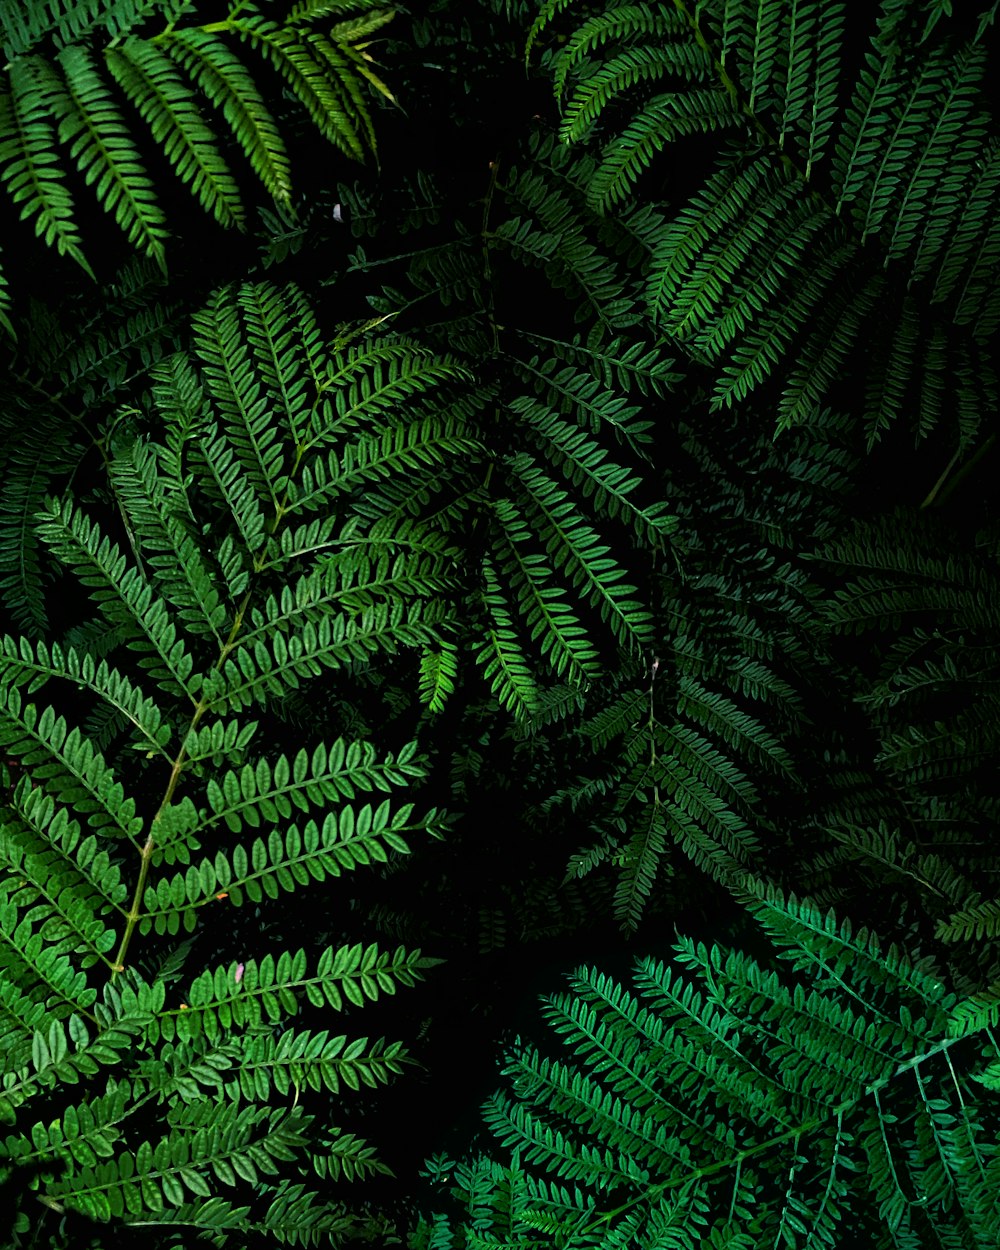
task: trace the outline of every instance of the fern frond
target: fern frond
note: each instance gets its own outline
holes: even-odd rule
[[[640,479],[624,467],[606,463],[607,453],[583,431],[572,427],[548,406],[523,396],[512,400],[510,407],[524,422],[545,454],[580,491],[584,498],[593,496],[597,509],[607,517],[624,519],[649,545],[654,546],[675,528],[675,519],[636,506],[628,497],[639,484]]]
[[[163,49],[191,78],[216,108],[221,110],[236,139],[265,188],[277,203],[287,205],[291,203],[291,175],[286,149],[276,124],[247,68],[222,39],[203,29],[182,27],[173,31],[163,41]]]
[[[556,288],[582,298],[575,315],[579,322],[587,316],[586,308],[611,331],[635,324],[637,319],[631,298],[622,293],[625,286],[617,264],[590,241],[587,233],[592,223],[575,196],[540,169],[529,168],[504,186],[505,197],[513,211],[531,215],[510,217],[492,235],[533,266],[541,267]]]
[[[563,96],[567,79],[588,55],[609,42],[616,43],[623,40],[655,40],[661,44],[685,32],[681,16],[668,8],[643,3],[631,4],[626,3],[617,5],[602,12],[588,15],[582,23],[572,31],[557,55],[553,71],[553,85],[557,99]],[[536,24],[538,32],[544,27]]]
[[[135,801],[125,796],[121,785],[103,759],[76,727],[70,728],[65,719],[48,706],[40,712],[34,703],[24,703],[17,689],[5,685],[0,691],[0,739],[10,753],[23,760],[26,766],[40,767],[44,786],[57,799],[83,814],[94,830],[113,837],[137,838],[143,822],[135,813]]]
[[[948,942],[968,942],[974,940],[978,941],[1000,937],[1000,904],[995,900],[987,900],[953,913],[949,917],[938,922],[936,934],[939,939]]]
[[[314,1153],[311,1157],[312,1167],[320,1178],[335,1181],[341,1178],[348,1181],[378,1174],[392,1175],[391,1169],[377,1157],[375,1148],[365,1139],[344,1131],[336,1131],[336,1136],[318,1143],[324,1154]]]
[[[45,601],[45,572],[40,541],[35,530],[37,511],[42,507],[52,482],[51,476],[70,469],[79,450],[72,433],[56,410],[36,410],[33,423],[21,425],[15,438],[5,430],[2,463],[4,487],[0,502],[0,587],[15,624],[29,636],[36,636],[48,625],[48,613]]]
[[[318,47],[315,40],[290,27],[285,27],[257,18],[230,21],[230,29],[259,50],[274,66],[309,113],[316,127],[326,140],[356,160],[363,160],[366,147],[358,128],[365,129],[369,145],[371,140],[371,124],[354,77],[354,72],[325,40]],[[328,49],[336,58],[333,74],[328,73],[323,50]],[[313,48],[323,59],[318,59]]]
[[[126,0],[111,5],[105,0],[53,0],[45,4],[32,3],[28,0],[13,0],[5,8],[0,21],[3,31],[6,55],[12,60],[49,37],[58,49],[67,44],[85,41],[96,34],[105,38],[118,38],[147,19],[154,7],[161,10],[167,18],[182,5],[183,0]]]
[[[233,1185],[238,1177],[254,1185],[261,1176],[273,1175],[292,1152],[305,1146],[307,1119],[298,1108],[271,1117],[263,1107],[204,1102],[175,1109],[170,1131],[158,1141],[141,1141],[135,1151],[122,1153],[115,1159],[79,1169],[74,1175],[55,1181],[48,1188],[48,1197],[101,1221],[121,1220],[141,1204],[159,1216],[182,1204],[189,1195],[208,1199],[210,1193],[202,1169],[224,1184]],[[238,1215],[246,1218],[246,1207]]]
[[[552,357],[533,358],[521,365],[532,372],[544,372],[547,386],[550,378],[557,389],[572,385],[574,398],[579,387],[573,385],[581,375],[575,371],[565,375],[557,369],[556,361],[563,361],[587,370],[609,393],[601,405],[601,413],[608,411],[614,402],[613,392],[617,389],[626,393],[637,392],[641,397],[654,396],[665,399],[682,375],[674,370],[674,361],[662,355],[662,347],[640,341],[628,342],[620,336],[607,341],[599,330],[591,333],[586,342],[580,342],[578,335],[572,343],[521,330],[520,335],[528,341],[542,346]],[[638,428],[629,415],[627,427],[637,441],[647,442],[646,427]],[[624,424],[616,411],[614,424]]]
[[[668,45],[664,47],[653,46],[638,48],[628,48],[606,59],[597,70],[586,77],[572,92],[564,108],[559,137],[566,143],[580,140],[590,129],[596,119],[614,98],[641,82],[665,77],[676,68],[678,59],[676,51]]]
[[[533,643],[539,644],[539,651],[552,667],[557,677],[570,677],[574,682],[585,683],[598,672],[597,654],[579,621],[568,605],[559,586],[550,584],[554,575],[541,554],[528,551],[530,535],[522,515],[509,500],[494,500],[493,512],[505,547],[498,552],[499,568],[505,575],[505,582],[516,596]]]
[[[26,916],[16,901],[5,900],[0,906],[0,976],[13,982],[26,999],[43,1003],[48,1014],[61,1018],[74,1014],[92,1019],[89,1010],[96,997],[96,990],[89,984],[87,975],[57,946],[50,945],[43,933],[36,930],[30,913]]]
[[[71,501],[50,500],[38,525],[38,532],[55,555],[76,573],[82,583],[92,588],[92,599],[109,620],[126,628],[144,654],[141,664],[165,690],[187,696],[193,704],[198,702],[192,683],[194,660],[177,630],[163,601],[155,598],[138,573],[128,567],[124,556]]]
[[[272,401],[278,405],[287,424],[287,437],[297,446],[305,438],[304,418],[312,399],[311,390],[320,386],[319,372],[322,348],[320,331],[314,314],[300,293],[294,290],[244,284],[239,289],[238,300],[254,365]]]
[[[311,753],[302,748],[292,761],[282,754],[271,764],[265,759],[244,767],[239,774],[230,772],[223,775],[222,781],[210,780],[205,791],[210,810],[203,819],[205,826],[221,819],[232,832],[290,817],[294,809],[308,811],[311,806],[321,806],[338,799],[353,800],[357,794],[373,790],[386,790],[424,775],[424,771],[416,759],[416,743],[410,743],[395,756],[389,755],[379,761],[371,744],[337,739],[328,747],[320,743]]]
[[[114,1011],[105,1011],[99,1023],[86,1011],[78,1013],[52,1012],[47,1028],[30,1030],[28,1051],[6,1066],[0,1088],[0,1119],[15,1123],[15,1112],[32,1098],[59,1085],[77,1085],[99,1073],[103,1066],[119,1065],[141,1038],[149,1009],[139,1010],[134,1002],[127,1005],[119,1003]],[[37,1139],[31,1142],[32,1151],[51,1152],[54,1157],[70,1158],[74,1164],[93,1165],[99,1157],[112,1156],[121,1131],[115,1126],[125,1115],[131,1092],[128,1082],[117,1085],[111,1080],[108,1094],[67,1106],[62,1117],[36,1131]],[[4,1143],[15,1159],[28,1141],[14,1136]]]
[[[506,1157],[450,1169],[453,1189],[474,1215],[439,1219],[436,1231],[470,1246],[483,1237],[518,1246],[584,1244],[597,1237],[604,1246],[691,1244],[708,1235],[712,1244],[750,1250],[749,1222],[769,1239],[792,1227],[817,1246],[836,1247],[862,1210],[865,1228],[950,1231],[996,1226],[996,1207],[979,1216],[981,1197],[963,1184],[959,1159],[983,1179],[997,1155],[986,1143],[992,1118],[987,1105],[957,1091],[958,1039],[995,1024],[995,994],[962,1004],[893,953],[874,985],[861,977],[856,991],[829,979],[802,982],[767,970],[743,954],[681,939],[672,964],[642,958],[635,968],[636,994],[594,968],[580,968],[570,978],[570,992],[544,998],[543,1015],[572,1059],[554,1061],[532,1046],[516,1041],[505,1068],[514,1096],[496,1094],[484,1111]],[[787,950],[794,970],[806,968],[813,935],[802,932]],[[911,1011],[906,999],[919,986],[933,1022]],[[714,1190],[710,1179],[732,1172],[723,1192]],[[904,1110],[915,1079],[918,1109]],[[906,1191],[919,1196],[908,1222]],[[939,1205],[924,1213],[923,1193]],[[800,1150],[809,1137],[809,1164]]]
[[[163,151],[179,178],[189,185],[203,207],[223,225],[245,229],[245,215],[236,183],[217,147],[213,133],[201,117],[194,97],[168,55],[153,43],[130,38],[120,45],[106,49],[105,60],[112,75],[149,126],[154,141]]]
[[[646,298],[661,328],[702,363],[724,366],[713,395],[714,407],[745,400],[779,369],[784,375],[779,432],[821,408],[862,330],[868,330],[885,284],[858,245],[875,242],[885,269],[897,262],[909,267],[908,288],[940,268],[935,301],[949,301],[926,336],[938,346],[919,372],[919,402],[910,402],[919,436],[927,437],[945,414],[939,397],[956,386],[961,352],[947,347],[945,320],[966,328],[979,345],[987,343],[1000,323],[1000,300],[994,292],[1000,233],[987,195],[997,176],[982,92],[985,51],[981,41],[926,43],[905,20],[902,0],[885,16],[841,109],[840,63],[846,37],[845,6],[803,0],[766,4],[731,0],[676,11],[624,2],[581,17],[548,57],[556,97],[566,100],[561,135],[565,142],[581,142],[625,103],[629,119],[610,141],[586,189],[589,205],[602,212],[630,203],[638,177],[687,136],[734,131],[722,165],[667,224],[639,226],[653,255]],[[884,395],[881,384],[910,374],[909,336],[882,334],[866,367],[870,403],[864,415],[870,443],[908,407],[900,395]],[[814,188],[816,167],[832,152],[829,200]],[[982,418],[970,393],[961,424],[974,430]],[[532,38],[563,12],[561,5],[544,8]],[[973,258],[967,244],[973,230],[983,237],[981,257]],[[985,385],[992,371],[979,367],[977,381]],[[925,293],[913,291],[914,310]]]
[[[222,290],[214,294],[209,304],[194,320],[196,350],[211,394],[224,417],[226,435],[240,469],[240,473],[255,490],[259,502],[275,512],[287,469],[284,462],[286,450],[279,436],[279,428],[270,421],[267,399],[253,370],[232,292]],[[273,313],[278,329],[280,304],[275,300]]]
[[[966,265],[977,246],[984,247],[988,241],[982,235],[988,227],[991,206],[995,203],[997,186],[1000,181],[1000,145],[992,138],[984,142],[975,173],[971,173],[969,189],[956,220],[951,214],[933,218],[936,236],[940,235],[940,228],[948,229],[948,233],[941,243],[941,256],[934,282],[932,301],[937,304],[948,300],[958,285]],[[923,277],[922,262],[926,254],[922,249],[913,263],[914,278]]]
[[[954,996],[945,994],[940,981],[931,973],[912,961],[894,945],[885,950],[875,934],[863,927],[855,932],[849,921],[838,921],[832,912],[822,913],[810,900],[802,900],[771,887],[749,882],[745,894],[748,908],[777,947],[786,951],[794,969],[819,969],[830,984],[851,988],[852,984],[867,992],[892,986],[893,992],[916,1000],[922,1014],[913,1021],[913,1029],[920,1035],[936,1031],[943,1025],[943,1013],[953,1004]]]
[[[104,851],[97,851],[97,839],[91,834],[84,838],[79,822],[68,818],[66,807],[56,807],[51,797],[29,789],[23,781],[11,801],[11,812],[3,818],[0,852],[8,873],[3,888],[4,898],[31,912],[32,924],[52,949],[78,958],[81,969],[102,961],[110,969],[107,953],[116,942],[112,926],[124,919],[127,888],[116,865]]]
[[[449,696],[454,693],[458,667],[458,658],[457,649],[445,639],[437,649],[423,649],[420,659],[420,674],[419,697],[430,713],[434,714],[442,711]]]
[[[667,850],[667,829],[660,812],[655,804],[647,804],[635,820],[635,827],[621,851],[616,853],[615,860],[618,867],[618,881],[615,889],[614,904],[615,917],[626,931],[634,931],[638,928]],[[571,862],[567,867],[567,874],[582,875],[582,864]]]
[[[226,607],[212,583],[212,574],[199,550],[187,514],[187,502],[177,481],[170,482],[158,469],[157,457],[143,441],[135,440],[123,451],[115,455],[109,466],[109,475],[120,505],[143,551],[143,558],[151,573],[151,581],[178,608],[178,617],[193,634],[214,639],[221,650],[227,622]]]
[[[798,363],[792,368],[779,403],[777,429],[781,431],[813,417],[830,387],[842,368],[866,321],[883,296],[885,281],[881,274],[873,274],[856,289],[842,288],[833,295],[808,334]]]
[[[556,566],[567,574],[574,585],[599,611],[623,646],[630,649],[647,645],[650,637],[648,617],[638,601],[629,597],[635,588],[621,582],[625,571],[608,556],[609,548],[601,543],[595,530],[580,521],[565,491],[554,481],[537,468],[531,456],[522,452],[510,459],[510,468],[518,484],[525,509],[536,522],[543,545]]]
[[[56,134],[52,119],[53,103],[60,93],[59,83],[50,67],[39,58],[24,57],[13,61],[9,69],[10,94],[0,94],[0,175],[12,200],[21,205],[21,220],[33,218],[36,234],[50,246],[54,244],[61,255],[69,255],[93,278],[93,273],[83,253],[81,239],[75,220],[74,202],[56,153]]]
[[[476,654],[476,660],[499,703],[513,713],[518,719],[530,720],[538,703],[538,688],[515,631],[513,617],[492,561],[487,556],[483,561],[484,588],[481,596],[491,619],[484,640]]]
[[[248,1034],[236,1054],[231,1087],[249,1100],[269,1098],[272,1091],[282,1096],[300,1088],[325,1089],[336,1095],[343,1086],[356,1091],[363,1085],[373,1088],[389,1081],[391,1076],[402,1072],[406,1054],[401,1044],[363,1037],[350,1040],[344,1035],[330,1035],[329,1031],[287,1030],[279,1037]],[[336,1160],[336,1168],[349,1178],[353,1174],[364,1175],[363,1160],[348,1149],[352,1143],[349,1139],[332,1158]]]
[[[67,679],[79,687],[93,691],[108,707],[113,709],[138,731],[143,747],[159,754],[165,754],[164,749],[173,732],[171,725],[164,717],[158,705],[122,674],[109,666],[106,660],[97,661],[91,651],[40,642],[33,644],[22,638],[20,643],[8,636],[0,640],[0,684],[26,687],[29,694],[53,677]]]
[[[395,994],[397,986],[412,986],[433,963],[416,950],[379,951],[376,945],[328,948],[321,953],[310,975],[305,952],[282,953],[276,961],[270,954],[258,960],[248,958],[238,981],[234,965],[222,966],[202,973],[186,988],[184,1005],[161,1013],[153,1027],[166,1040],[190,1040],[203,1035],[213,1042],[228,1033],[232,1022],[250,1031],[266,1022],[276,1022],[296,1014],[300,996],[319,1008],[342,1011],[346,1001],[359,1007],[383,994]]]
[[[57,58],[64,77],[64,91],[52,99],[52,107],[59,117],[59,139],[70,146],[70,153],[88,185],[94,184],[103,209],[112,214],[130,241],[153,259],[165,270],[166,219],[155,198],[152,185],[139,154],[111,93],[87,51],[77,46],[66,46]]]
[[[363,612],[322,616],[318,625],[306,620],[300,631],[287,640],[278,631],[268,641],[258,640],[251,646],[245,643],[239,646],[237,659],[226,659],[216,693],[211,694],[213,710],[236,709],[297,689],[302,679],[314,676],[321,667],[339,668],[355,661],[363,661],[377,651],[395,652],[398,648],[434,645],[438,637],[436,627],[446,616],[444,607],[433,603],[375,604]]]
[[[241,906],[245,898],[254,903],[306,885],[338,876],[361,865],[386,864],[388,849],[405,855],[409,849],[402,834],[422,826],[410,824],[411,803],[392,813],[387,799],[373,810],[368,803],[358,810],[341,807],[339,815],[330,812],[320,826],[310,819],[300,833],[296,825],[289,825],[283,836],[274,829],[266,839],[257,839],[248,850],[238,845],[213,860],[204,860],[146,890],[139,926],[141,933],[154,929],[158,933],[177,934],[182,925],[190,933],[197,923],[197,910],[224,896],[234,906]]]
[[[606,144],[599,168],[588,190],[589,201],[598,212],[606,213],[629,198],[637,181],[658,155],[672,141],[685,135],[727,130],[741,123],[741,115],[729,98],[709,89],[701,91],[657,95],[634,114],[625,130]]]
[[[980,83],[985,67],[984,49],[971,47],[964,50],[949,67],[949,78],[944,89],[935,94],[935,115],[930,131],[921,135],[921,150],[893,205],[894,222],[887,243],[887,259],[899,259],[909,251],[919,232],[924,234],[921,246],[926,248],[921,262],[926,267],[928,250],[933,256],[953,230],[955,214],[964,207],[961,191],[964,180],[980,162],[987,137],[987,118],[974,107],[979,103]],[[919,271],[914,263],[914,277]]]
[[[678,710],[703,726],[713,731],[725,742],[763,766],[780,770],[788,776],[794,776],[794,767],[786,749],[761,723],[740,710],[731,700],[717,692],[709,690],[691,677],[681,676],[678,682]]]

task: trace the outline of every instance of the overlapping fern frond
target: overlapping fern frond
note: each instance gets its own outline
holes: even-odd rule
[[[607,214],[632,201],[637,182],[671,143],[690,135],[728,135],[715,171],[651,243],[654,255],[648,286],[649,309],[664,333],[714,370],[713,407],[738,404],[770,378],[779,382],[778,429],[808,419],[827,402],[863,340],[872,356],[862,423],[870,445],[910,410],[920,439],[947,419],[960,447],[972,443],[997,390],[991,354],[1000,312],[997,296],[996,150],[983,94],[985,20],[971,39],[925,39],[908,6],[885,3],[860,68],[849,72],[845,5],[790,1],[713,0],[696,6],[609,0],[603,10],[588,7],[544,60],[562,107],[561,137],[567,142],[601,137],[604,154],[587,191],[592,208]],[[576,5],[547,0],[531,31],[529,49],[575,12]],[[942,397],[955,390],[963,397],[953,416]]]
[[[930,965],[912,962],[871,934],[791,896],[751,890],[746,903],[787,965],[784,974],[737,951],[682,938],[670,963],[647,957],[636,964],[634,991],[589,966],[572,973],[568,992],[543,998],[543,1016],[562,1046],[557,1057],[522,1042],[509,1053],[505,1073],[511,1088],[488,1101],[484,1115],[504,1154],[460,1164],[438,1156],[427,1169],[465,1208],[422,1221],[411,1242],[421,1250],[446,1245],[471,1248],[492,1240],[518,1248],[709,1244],[747,1249],[771,1241],[833,1249],[848,1240],[888,1246],[938,1240],[986,1247],[1000,1230],[994,1183],[1000,1164],[995,1142],[996,1109],[989,1095],[972,1093],[984,1061],[997,1057],[990,1029],[996,1006],[957,1000]]]
[[[824,421],[777,446],[740,428],[736,417],[712,430],[684,422],[684,446],[699,469],[687,496],[666,500],[679,519],[680,578],[670,563],[664,564],[655,605],[657,642],[643,664],[620,668],[615,681],[593,686],[573,730],[558,726],[559,756],[567,761],[565,778],[532,816],[550,826],[561,817],[576,844],[581,820],[595,837],[569,856],[566,880],[609,870],[615,881],[615,914],[625,930],[637,929],[654,901],[671,897],[670,877],[685,881],[692,864],[725,887],[799,836],[785,830],[797,795],[803,793],[808,753],[801,750],[802,736],[814,734],[806,695],[827,677],[816,604],[820,595],[798,553],[810,540],[823,539],[838,522],[852,458],[844,447],[846,421],[827,413]],[[794,532],[785,524],[791,514],[798,520]]]
[[[298,5],[276,22],[262,8],[239,4],[219,20],[198,24],[177,0],[56,5],[17,2],[4,6],[3,29],[6,40],[6,81],[0,88],[0,182],[39,237],[91,273],[67,172],[72,164],[137,251],[164,267],[170,225],[142,152],[150,141],[204,210],[224,226],[246,229],[244,200],[229,153],[239,151],[278,206],[290,207],[291,172],[285,143],[258,84],[261,62],[275,70],[323,137],[344,154],[358,161],[376,148],[369,92],[392,98],[364,47],[369,36],[391,18],[391,10],[372,0],[335,5]]]
[[[598,614],[614,646],[629,655],[651,645],[651,620],[619,547],[663,551],[676,524],[661,501],[649,501],[642,477],[651,441],[645,400],[667,396],[678,377],[665,353],[635,329],[640,314],[635,271],[645,257],[641,231],[650,223],[648,210],[637,210],[612,223],[594,219],[585,208],[585,188],[593,163],[569,159],[549,137],[533,139],[531,166],[492,171],[488,210],[477,236],[461,232],[449,243],[434,242],[385,261],[405,261],[405,285],[388,287],[370,302],[382,315],[405,319],[411,312],[428,323],[421,336],[458,349],[468,366],[490,378],[478,424],[487,454],[480,483],[470,479],[447,514],[448,524],[468,526],[468,515],[485,553],[478,610],[487,622],[476,654],[498,700],[521,719],[537,721],[557,681],[566,690],[583,690],[604,667],[586,614]],[[560,299],[566,296],[591,327],[587,335],[557,340],[538,326],[499,326],[496,306],[503,289],[497,270],[509,263],[540,272]],[[371,207],[350,188],[340,188],[358,235],[371,236]],[[367,245],[353,254],[352,267],[364,271],[374,260]],[[403,228],[417,232],[428,222],[421,216]]]
[[[48,552],[85,588],[96,617],[62,641],[7,636],[0,647],[0,744],[23,774],[0,810],[0,971],[5,1007],[0,1113],[12,1127],[2,1150],[5,1179],[36,1193],[50,1207],[115,1222],[153,1221],[203,1229],[222,1244],[228,1231],[252,1227],[293,1244],[366,1226],[364,1220],[288,1174],[288,1163],[314,1155],[318,1174],[364,1175],[378,1166],[366,1141],[329,1126],[329,1159],[297,1104],[302,1090],[341,1092],[383,1083],[403,1069],[402,1045],[292,1024],[299,1011],[341,1012],[413,984],[429,965],[417,950],[348,943],[316,952],[250,950],[237,920],[227,926],[231,961],[166,979],[140,972],[134,950],[147,934],[172,935],[211,927],[221,908],[241,910],[407,853],[413,835],[442,833],[441,817],[393,801],[392,792],[421,778],[426,770],[414,743],[381,757],[368,742],[337,739],[269,759],[255,744],[256,722],[242,717],[363,654],[438,643],[437,625],[455,588],[453,553],[436,531],[366,521],[351,511],[352,444],[371,413],[400,398],[405,342],[340,358],[329,351],[298,292],[250,287],[218,295],[195,321],[195,351],[159,362],[152,394],[165,432],[151,444],[134,431],[106,441],[114,496],[133,548],[128,555],[72,495],[47,499],[34,521]],[[49,706],[50,691],[59,684],[78,690],[82,708],[106,712],[99,746],[75,716]],[[447,361],[415,352],[424,390],[461,376]],[[149,785],[133,762],[137,755],[162,771],[161,799],[153,812],[136,793]],[[59,1115],[44,1132],[24,1124],[31,1106],[57,1091]],[[340,511],[306,470],[322,457],[327,485],[340,487]],[[271,1092],[296,1095],[291,1111],[270,1104]],[[406,465],[407,440],[382,448]]]
[[[974,557],[964,550],[949,527],[925,511],[917,516],[900,511],[877,522],[860,523],[815,554],[831,583],[823,609],[823,626],[831,638],[858,637],[869,640],[877,660],[863,674],[856,698],[876,740],[875,766],[898,798],[896,812],[873,828],[854,822],[847,811],[828,814],[822,824],[836,840],[825,858],[828,864],[853,858],[907,872],[939,934],[955,946],[955,968],[966,984],[979,987],[994,962],[996,931],[991,919],[994,869],[990,835],[1000,808],[994,765],[1000,745],[1000,655],[997,647],[1000,589],[989,533],[978,534]],[[898,542],[904,528],[908,542]]]
[[[58,314],[42,304],[34,304],[22,320],[20,337],[7,376],[0,422],[0,462],[4,483],[0,523],[0,589],[12,622],[25,633],[39,636],[47,625],[46,583],[54,576],[35,528],[35,515],[49,493],[69,481],[94,482],[97,496],[109,491],[93,468],[106,462],[114,447],[140,437],[140,412],[127,404],[133,397],[134,379],[178,345],[181,301],[166,291],[163,276],[152,262],[136,259],[123,267],[105,289],[108,298],[96,306],[92,298],[66,299]]]

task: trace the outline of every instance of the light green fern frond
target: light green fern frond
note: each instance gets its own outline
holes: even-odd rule
[[[126,95],[149,126],[154,142],[161,148],[180,179],[190,186],[203,208],[224,226],[245,227],[245,216],[236,183],[219,151],[213,133],[202,119],[194,96],[168,55],[155,44],[131,38],[120,46],[109,48],[104,55],[107,67]]]
[[[3,164],[2,176],[11,199],[21,205],[21,220],[34,218],[35,231],[49,245],[55,245],[60,254],[68,254],[88,272],[93,274],[83,255],[80,235],[74,221],[74,203],[56,154],[56,132],[53,114],[53,104],[60,91],[59,82],[49,66],[38,58],[25,57],[14,60],[9,69],[10,92],[0,96],[0,160]]]
[[[104,210],[112,214],[133,245],[164,267],[164,242],[167,236],[166,218],[156,202],[154,190],[135,144],[114,99],[91,54],[83,48],[68,46],[60,53],[58,64],[63,76],[63,90],[52,100],[53,110],[59,121],[59,139],[70,147],[70,153],[88,185],[96,182]]]
[[[107,536],[91,505],[50,496],[36,514],[36,531],[51,554],[87,591],[98,614],[57,641],[4,638],[0,644],[0,745],[24,773],[0,811],[0,984],[4,991],[0,1111],[15,1126],[3,1145],[4,1168],[40,1161],[23,1183],[54,1207],[114,1223],[150,1220],[223,1232],[253,1227],[291,1242],[368,1225],[285,1174],[289,1163],[317,1158],[316,1176],[358,1177],[380,1169],[370,1147],[347,1137],[327,1155],[309,1133],[313,1118],[296,1110],[299,1094],[342,1095],[398,1075],[406,1058],[401,1044],[289,1026],[302,1005],[340,1012],[412,985],[431,964],[416,950],[349,943],[316,952],[250,950],[240,912],[407,854],[412,836],[441,832],[443,819],[385,797],[427,773],[414,743],[380,756],[369,742],[335,739],[275,757],[256,747],[258,723],[230,714],[253,702],[273,713],[286,691],[375,655],[434,648],[456,597],[455,549],[434,525],[368,520],[356,506],[356,487],[368,480],[350,455],[350,437],[365,439],[370,421],[412,390],[414,408],[446,366],[432,354],[412,353],[424,372],[405,370],[406,342],[369,350],[357,368],[330,353],[297,292],[248,287],[220,294],[195,321],[193,350],[158,362],[151,397],[165,428],[155,442],[141,437],[123,412],[98,436],[109,465],[110,496],[129,538],[130,556]],[[211,930],[228,908],[235,919],[222,923],[234,959],[184,977],[143,978],[132,951],[150,935]],[[307,464],[326,459],[337,421],[344,427],[331,464],[356,475],[331,517],[307,506],[291,517]],[[58,1116],[32,1132],[25,1109],[57,1090]],[[71,685],[83,702],[76,718],[48,706],[49,691]],[[163,773],[160,802],[150,810],[147,774]],[[291,1114],[270,1106],[271,1093],[296,1100]]]

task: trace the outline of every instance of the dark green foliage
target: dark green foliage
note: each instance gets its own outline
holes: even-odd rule
[[[157,1244],[378,1244],[596,1247],[997,1245],[998,941],[997,515],[987,484],[995,465],[996,238],[993,10],[891,0],[872,10],[798,0],[432,0],[412,13],[352,0],[232,6],[50,2],[3,11],[9,63],[0,167],[14,206],[55,249],[37,272],[10,246],[18,341],[6,340],[0,447],[0,815],[4,1146],[10,1246],[107,1244],[133,1233]],[[488,1154],[463,1164],[504,1029],[508,1090],[487,1102]],[[540,1036],[533,996],[581,961],[566,993],[543,999],[558,1049]],[[116,214],[130,262],[90,247],[106,210]],[[419,1192],[416,1171],[423,1170],[460,1200]],[[364,1035],[331,1017],[365,1008]]]
[[[0,527],[0,587],[14,623],[28,635],[46,628],[48,617],[44,594],[45,579],[34,516],[54,484],[77,474],[85,482],[91,474],[91,459],[105,463],[115,444],[136,437],[138,412],[127,401],[132,397],[135,379],[165,352],[178,344],[179,300],[168,293],[162,276],[150,262],[132,262],[116,275],[99,307],[86,299],[67,300],[58,317],[47,307],[35,304],[25,324],[8,379],[3,413],[0,417],[0,458],[5,480]]]
[[[557,21],[569,34],[543,58],[561,104],[560,138],[570,143],[600,135],[604,154],[587,192],[595,212],[619,211],[673,143],[686,136],[730,135],[713,172],[656,236],[646,295],[651,316],[665,334],[714,371],[713,408],[738,404],[770,377],[779,379],[778,429],[812,418],[864,341],[871,341],[867,394],[860,415],[871,446],[907,411],[920,439],[947,418],[951,437],[968,446],[997,392],[990,350],[997,330],[995,150],[984,93],[988,13],[967,38],[953,35],[936,42],[913,38],[911,6],[885,2],[860,63],[851,64],[851,50],[862,31],[848,29],[845,5],[793,0],[715,0],[699,5],[636,4],[610,0],[604,7],[547,0],[532,28],[528,47],[537,49]],[[942,401],[946,391],[964,396],[954,415]]]

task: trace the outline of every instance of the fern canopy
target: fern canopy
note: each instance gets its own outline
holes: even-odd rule
[[[238,0],[212,13],[194,0],[24,0],[0,6],[0,198],[8,215],[0,305],[6,328],[0,455],[0,1187],[12,1198],[3,1247],[104,1245],[135,1230],[159,1246],[402,1244],[415,1250],[829,1247],[995,1249],[1000,1240],[995,1092],[1000,1086],[1000,907],[997,883],[1000,531],[988,477],[996,459],[997,155],[991,83],[999,6],[887,0],[869,8],[808,0],[443,0],[398,14],[377,0]],[[465,1162],[439,1152],[423,1171],[444,1188],[416,1218],[413,1174],[433,1130],[466,1123],[490,1043],[505,1028],[504,1088],[485,1105],[494,1146]],[[529,1022],[516,1005],[574,961],[580,966]]]

